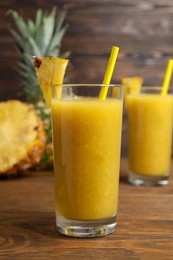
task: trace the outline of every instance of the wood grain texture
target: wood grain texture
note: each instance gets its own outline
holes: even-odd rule
[[[173,209],[173,192],[173,175],[170,179],[170,184],[166,187],[135,187],[127,183],[127,160],[123,158],[121,166],[121,176],[119,197],[118,226],[116,231],[112,234],[107,236],[94,239],[79,239],[66,237],[58,233],[55,229],[54,198],[53,183],[53,174],[47,172],[41,173],[28,173],[25,177],[11,180],[1,180],[0,185],[0,259],[70,259],[74,260],[103,259],[163,259],[173,259],[173,237],[172,233],[173,227],[173,219],[172,215]]]

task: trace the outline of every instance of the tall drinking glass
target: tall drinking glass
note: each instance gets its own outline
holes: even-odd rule
[[[173,111],[173,96],[169,93],[166,95],[161,95],[161,87],[143,87],[140,94],[136,95],[128,95],[127,100],[128,122],[128,146],[129,168],[129,182],[135,185],[164,185],[168,184],[168,179],[170,172],[171,153],[172,143],[172,133]]]
[[[122,102],[123,93],[122,86],[114,85],[109,85],[108,94],[106,100],[99,100],[99,94],[102,87],[107,87],[104,85],[84,85],[59,85],[53,86],[52,111],[54,155],[55,189],[56,213],[56,226],[58,231],[63,234],[76,237],[95,237],[105,235],[114,231],[116,227],[116,219],[118,203],[118,192],[119,180],[120,158],[121,133],[122,125]],[[62,92],[60,99],[59,92]]]

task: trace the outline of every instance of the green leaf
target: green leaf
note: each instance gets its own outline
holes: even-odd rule
[[[61,42],[63,38],[65,33],[66,33],[68,26],[69,25],[65,25],[59,32],[60,33],[55,34],[50,44],[50,46],[48,46],[48,48],[46,52],[46,54],[48,53],[48,49],[51,51],[49,52],[53,52],[56,47],[60,47],[61,46]]]
[[[39,8],[36,14],[36,18],[35,23],[36,31],[39,29],[42,22],[43,13],[44,12],[40,9]]]
[[[33,66],[33,59],[31,55],[29,53],[25,52],[24,52],[22,56],[22,60],[24,60],[28,65],[29,67],[32,63]]]
[[[30,34],[28,33],[27,26],[23,18],[15,11],[11,10],[12,11],[7,12],[12,15],[14,21],[19,31],[23,38],[27,38],[30,37]]]
[[[21,62],[18,63],[18,68],[22,71],[24,71],[28,73],[32,73],[31,74],[30,76],[36,79],[36,74],[33,74],[34,69],[31,67],[30,67],[27,65]]]
[[[65,17],[67,13],[66,10],[65,10],[61,11],[61,12],[57,17],[55,21],[55,32],[53,33],[57,33],[61,28],[64,21]]]
[[[27,25],[28,29],[28,30],[31,36],[34,38],[35,34],[35,25],[31,19],[29,19],[28,22],[28,27]]]
[[[60,57],[65,59],[69,57],[70,56],[70,52],[68,52],[70,51],[66,52],[62,54],[61,55]]]
[[[42,10],[40,8],[37,12],[36,16],[36,20],[35,24],[36,28],[35,37],[35,41],[39,47],[41,52],[42,53],[43,53],[42,49],[43,41],[42,43],[43,27],[43,18],[44,14]]]
[[[34,42],[34,38],[33,40],[30,36],[28,39],[28,40],[30,44],[32,47],[32,54],[31,52],[29,53],[33,56],[36,56],[41,57],[42,56],[42,52],[41,52],[39,47],[35,41]]]
[[[48,47],[51,42],[52,36],[53,36],[54,26],[55,20],[56,8],[53,8],[51,13],[49,14],[51,15],[45,16],[43,18],[43,26],[42,31],[43,29],[42,40],[43,43],[42,48],[43,53],[45,56],[46,51]]]
[[[17,43],[23,50],[23,53],[26,49],[28,53],[32,55],[41,56],[41,52],[40,52],[39,48],[30,34],[28,30],[28,28],[22,17],[18,15],[18,13],[14,11],[9,12],[12,14],[14,20],[19,31],[19,33],[15,32],[12,28],[11,30],[10,28],[11,32],[15,38]],[[34,25],[30,20],[29,24],[33,27]]]
[[[15,39],[17,44],[23,49],[25,48],[25,45],[23,40],[19,33],[18,33],[14,30],[10,28],[11,29],[9,29],[11,33]]]

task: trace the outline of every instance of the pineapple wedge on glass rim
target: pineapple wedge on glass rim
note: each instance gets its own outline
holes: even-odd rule
[[[131,94],[137,94],[139,93],[143,83],[143,78],[139,77],[135,76],[137,77],[125,77],[121,79],[121,82],[124,87],[124,97],[126,100],[126,95]]]
[[[44,149],[45,141],[45,133],[42,122],[38,116],[33,108],[29,105],[25,103],[18,100],[10,100],[5,102],[0,102],[0,134],[1,138],[0,147],[0,176],[16,175],[28,169],[33,167],[39,163]]]
[[[62,84],[63,82],[65,73],[69,60],[56,57],[34,57],[36,56],[32,57],[35,59],[34,64],[34,65],[36,72],[38,81],[43,94],[45,101],[49,108],[51,105],[52,89],[52,85],[55,84]]]

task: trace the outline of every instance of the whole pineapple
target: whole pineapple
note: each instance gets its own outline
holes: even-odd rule
[[[31,106],[25,103],[18,100],[10,100],[6,102],[0,102],[0,134],[1,138],[0,149],[0,177],[4,176],[5,177],[13,175],[17,175],[23,172],[27,169],[33,168],[39,164],[43,151],[45,143],[45,133],[42,122],[39,117]]]
[[[66,11],[62,10],[57,16],[57,11],[56,7],[54,7],[49,13],[40,9],[36,13],[35,21],[28,19],[27,21],[17,12],[13,10],[9,10],[8,12],[12,17],[14,21],[16,26],[16,30],[9,28],[15,40],[15,48],[19,55],[20,59],[18,63],[17,70],[19,77],[21,87],[22,85],[23,92],[28,102],[32,103],[37,112],[40,116],[43,122],[47,137],[45,149],[41,160],[40,167],[43,169],[47,169],[52,168],[53,163],[52,154],[52,141],[51,124],[51,120],[50,109],[46,105],[43,99],[37,79],[36,74],[34,69],[32,56],[44,57],[47,56],[55,56],[63,58],[69,57],[69,52],[61,54],[60,49],[62,40],[67,30],[68,24],[64,25],[64,20],[66,15]]]

